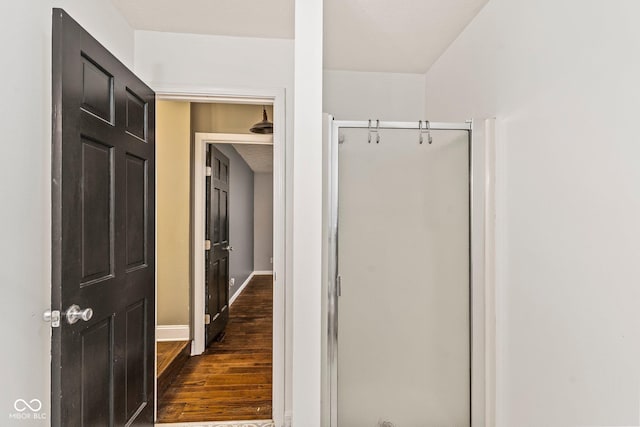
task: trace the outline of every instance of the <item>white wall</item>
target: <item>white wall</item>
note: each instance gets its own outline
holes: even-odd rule
[[[3,6],[7,17],[0,30],[3,56],[0,63],[3,77],[0,86],[0,131],[4,142],[0,147],[0,181],[2,185],[3,208],[0,212],[1,235],[0,244],[0,258],[2,262],[0,281],[5,296],[0,304],[3,319],[0,334],[12,349],[3,353],[0,375],[5,386],[0,388],[0,425],[49,425],[49,419],[40,421],[28,420],[21,421],[9,419],[8,414],[16,412],[13,406],[16,399],[40,399],[43,404],[42,412],[50,416],[50,326],[41,320],[43,311],[50,306],[51,250],[50,166],[51,162],[51,7],[62,7],[82,25],[122,59],[125,64],[131,64],[133,59],[133,32],[108,0],[85,1],[79,0],[35,0],[26,2],[8,2]]]
[[[253,258],[254,262],[254,271],[272,271],[273,267],[272,261],[273,253],[273,173],[254,173],[254,254]]]
[[[295,118],[294,129],[295,146],[293,161],[294,198],[293,237],[294,264],[293,277],[294,282],[293,305],[293,343],[292,413],[294,426],[319,427],[321,415],[321,344],[322,338],[321,315],[322,203],[322,160],[323,156],[322,121],[322,74],[323,0],[295,0]]]
[[[134,58],[134,31],[120,12],[114,6],[110,0],[53,0],[49,2],[53,7],[62,8],[126,66],[133,70]]]
[[[268,39],[156,32],[150,31],[135,31],[135,71],[144,80],[157,87],[169,85],[188,85],[196,87],[227,88],[286,88],[293,91],[293,40],[283,39]]]
[[[286,128],[285,137],[288,142],[293,142],[294,40],[213,36],[142,31],[135,31],[135,72],[155,89],[171,87],[194,88],[194,90],[228,88],[254,88],[258,89],[273,88],[284,88],[286,92]],[[292,238],[293,206],[293,178],[286,182],[286,198],[287,232],[286,241],[287,277],[293,277],[293,242]],[[287,322],[286,341],[287,349],[285,359],[287,367],[292,367],[292,355],[291,351],[292,333],[291,322]],[[286,374],[286,395],[285,410],[290,412],[292,403],[292,373],[289,369]],[[288,282],[286,292],[286,319],[292,319],[293,284]],[[293,143],[286,143],[287,176],[293,177]]]
[[[412,121],[425,120],[425,74],[386,73],[325,70],[323,74],[323,111],[332,115],[339,120],[364,120],[368,119],[394,121]]]
[[[563,0],[492,0],[427,73],[427,111],[431,120],[459,120],[497,116],[497,277],[497,426],[639,425],[640,421],[640,297],[638,259],[640,255],[640,166],[640,145],[637,139],[637,118],[640,107],[640,25],[640,3],[634,0],[599,1]]]

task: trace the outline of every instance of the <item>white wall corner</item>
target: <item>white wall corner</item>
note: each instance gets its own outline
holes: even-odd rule
[[[293,297],[292,366],[292,416],[301,427],[320,427],[321,415],[321,300],[322,204],[322,109],[323,65],[322,61],[323,29],[323,0],[295,0],[294,89],[294,132],[293,169]]]
[[[158,325],[156,328],[156,341],[160,342],[173,341],[188,341],[190,338],[190,332],[189,325]]]

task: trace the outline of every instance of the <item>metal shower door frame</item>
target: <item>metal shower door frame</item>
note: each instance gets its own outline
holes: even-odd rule
[[[326,131],[328,135],[328,146],[326,150],[325,167],[327,172],[325,183],[327,190],[325,195],[327,220],[325,224],[328,228],[328,244],[326,252],[327,285],[326,292],[326,361],[325,365],[326,387],[324,392],[323,413],[326,427],[338,427],[338,362],[339,286],[338,241],[339,229],[338,216],[339,176],[339,160],[338,151],[340,129],[368,129],[373,131],[391,129],[443,131],[468,131],[469,215],[469,382],[470,424],[474,427],[481,427],[485,424],[484,415],[474,422],[474,401],[485,403],[484,386],[475,388],[473,371],[477,361],[474,352],[474,306],[473,299],[475,287],[474,279],[473,244],[476,238],[484,240],[483,231],[474,229],[474,217],[476,213],[474,207],[474,139],[473,135],[474,125],[472,119],[465,122],[427,122],[427,128],[422,127],[422,122],[348,121],[336,120],[329,115]],[[484,369],[480,367],[483,372],[482,378],[484,379]],[[483,394],[475,397],[474,394]]]

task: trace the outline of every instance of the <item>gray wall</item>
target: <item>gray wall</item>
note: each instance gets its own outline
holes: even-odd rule
[[[230,144],[214,144],[218,149],[229,158],[230,166],[229,227],[230,245],[234,248],[230,255],[230,278],[235,278],[235,285],[230,288],[230,297],[236,293],[240,286],[249,276],[253,272],[254,258],[254,174],[245,161]]]
[[[272,259],[273,255],[273,173],[255,173],[254,179],[254,271],[273,271]]]

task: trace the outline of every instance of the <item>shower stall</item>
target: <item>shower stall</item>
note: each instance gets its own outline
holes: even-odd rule
[[[474,290],[473,247],[473,125],[471,121],[456,123],[353,121],[338,121],[329,117],[327,125],[325,213],[326,308],[325,421],[323,425],[334,427],[468,427],[472,425],[473,340]]]

